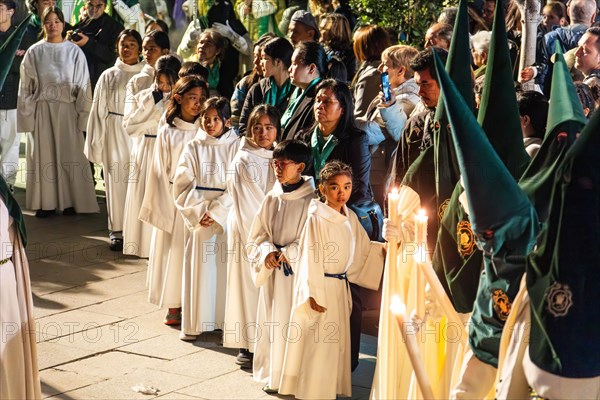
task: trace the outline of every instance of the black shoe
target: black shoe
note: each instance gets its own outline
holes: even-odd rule
[[[41,210],[41,209],[36,211],[35,216],[38,218],[46,218],[51,216],[54,215],[55,211],[53,210]]]
[[[77,214],[74,208],[75,207],[68,207],[63,210],[63,216],[72,216]]]
[[[123,239],[119,238],[112,238],[109,247],[111,251],[122,251],[123,249]]]
[[[239,353],[236,359],[235,363],[240,366],[241,369],[251,369],[252,367],[253,357],[253,353],[249,352],[249,350],[245,349],[240,349]]]

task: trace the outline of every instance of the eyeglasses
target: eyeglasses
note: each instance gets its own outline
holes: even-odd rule
[[[289,165],[292,164],[296,164],[295,162],[290,160],[284,161],[276,160],[272,160],[270,164],[271,164],[272,168],[277,169],[283,169]]]

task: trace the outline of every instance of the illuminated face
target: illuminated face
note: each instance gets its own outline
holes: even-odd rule
[[[263,54],[262,50],[260,46],[256,46],[254,49],[253,54],[253,64],[254,68],[259,75],[263,76],[264,72],[262,68],[262,54]]]
[[[118,47],[119,57],[124,64],[133,65],[137,63],[139,59],[140,50],[138,42],[132,36],[126,35],[121,37],[118,43]]]
[[[43,25],[43,30],[46,38],[50,40],[55,39],[61,38],[64,27],[64,23],[59,19],[57,14],[51,13],[47,15]]]
[[[175,100],[181,107],[181,119],[187,122],[193,122],[202,111],[202,104],[206,98],[206,96],[202,88],[196,87],[189,90],[182,95],[175,95]]]
[[[96,19],[102,16],[106,7],[106,1],[102,0],[88,0],[85,4],[86,10],[89,18],[94,19]]]
[[[544,7],[542,14],[542,23],[544,27],[548,30],[552,30],[552,27],[557,26],[561,24],[561,20],[556,14],[551,11],[551,8],[547,7]]]
[[[218,113],[214,108],[210,108],[204,112],[201,123],[204,131],[209,135],[213,137],[220,137],[224,132],[225,125]]]
[[[281,60],[276,60],[269,56],[263,52],[261,58],[261,68],[263,72],[263,76],[267,78],[273,76],[278,70],[282,64]]]
[[[315,30],[306,25],[295,21],[291,21],[288,27],[288,35],[291,41],[294,48],[298,43],[306,41],[313,41],[315,34]]]
[[[14,14],[14,10],[9,10],[5,4],[0,4],[0,24],[5,24],[10,23],[12,15]]]
[[[277,158],[279,159],[274,159],[271,163],[278,181],[283,185],[296,183],[300,180],[302,171],[304,170],[304,163],[296,163],[292,160],[281,158]]]
[[[422,71],[415,71],[414,76],[415,81],[419,87],[419,95],[423,103],[428,107],[436,107],[437,105],[440,93],[440,88],[437,81],[432,77],[429,69],[426,69]]]
[[[150,37],[144,37],[142,44],[142,53],[145,60],[150,66],[154,67],[155,64],[158,58],[163,55],[168,54],[168,49],[162,49],[156,44],[155,40]]]
[[[404,67],[398,66],[400,67],[395,67],[391,59],[382,57],[382,61],[377,70],[381,73],[387,72],[389,77],[389,81],[392,88],[396,88],[402,84],[406,80],[404,77],[406,70]]]
[[[493,1],[484,1],[482,12],[482,16],[483,18],[490,28],[492,27],[495,8],[495,2]]]
[[[252,127],[251,130],[252,140],[260,147],[266,149],[271,149],[276,139],[277,133],[277,129],[275,124],[273,123],[268,115],[262,115],[258,120]]]
[[[338,174],[328,179],[326,182],[319,184],[319,189],[321,193],[325,198],[327,205],[339,211],[346,204],[350,197],[352,190],[352,181],[351,177],[345,174]]]
[[[599,49],[600,45],[598,36],[586,32],[581,38],[578,44],[578,47],[575,53],[575,67],[584,74],[588,75],[592,70],[600,68],[600,53]]]
[[[164,74],[158,74],[155,80],[156,85],[157,89],[164,93],[170,93],[174,84],[174,82],[170,79],[168,75]]]
[[[313,79],[312,70],[317,67],[312,64],[308,66],[304,65],[299,59],[298,52],[294,51],[289,69],[290,78],[292,84],[296,86],[304,89],[310,84]]]
[[[334,92],[329,87],[324,89],[320,89],[317,94],[315,100],[313,107],[315,115],[315,118],[319,125],[328,124],[337,126],[343,114],[343,110]]]
[[[221,49],[218,49],[214,40],[208,35],[204,34],[200,37],[197,48],[198,57],[198,61],[204,64],[212,65],[219,54]]]

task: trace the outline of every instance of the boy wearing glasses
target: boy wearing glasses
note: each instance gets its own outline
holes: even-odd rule
[[[263,390],[268,393],[276,393],[280,383],[286,345],[286,331],[289,323],[292,305],[294,275],[293,266],[299,254],[299,238],[306,221],[309,203],[315,196],[315,187],[313,178],[302,174],[306,166],[312,163],[311,151],[307,145],[297,140],[285,140],[274,148],[272,164],[277,180],[272,190],[267,194],[253,222],[249,237],[247,249],[255,284],[259,289],[259,299],[257,323],[262,333],[257,341],[253,361],[253,375],[255,380],[265,384]]]

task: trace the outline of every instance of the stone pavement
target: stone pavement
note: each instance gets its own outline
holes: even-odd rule
[[[108,247],[105,206],[101,204],[102,213],[96,215],[56,216],[46,219],[36,219],[31,211],[25,211],[29,242],[27,250],[30,266],[35,307],[39,365],[43,397],[55,399],[146,399],[158,397],[134,392],[131,387],[139,384],[159,388],[158,399],[229,399],[286,398],[282,396],[269,396],[261,390],[262,385],[253,381],[250,373],[239,369],[233,362],[238,351],[223,348],[214,334],[203,335],[196,342],[188,343],[178,339],[179,330],[161,324],[166,311],[147,303],[146,277],[147,261],[111,252]],[[353,397],[368,399],[375,363],[376,340],[373,336],[363,335],[360,366],[353,375]],[[20,204],[25,204],[25,194],[22,188],[17,188],[16,196]]]

